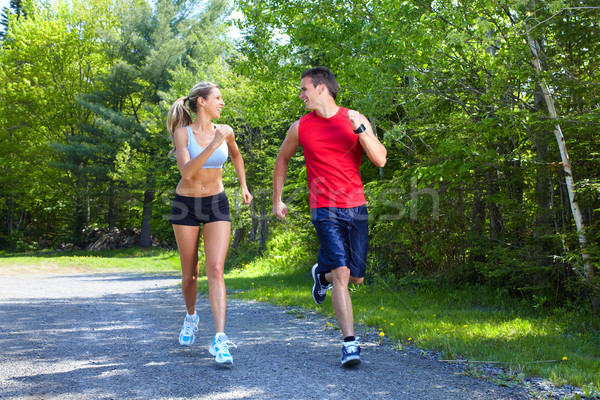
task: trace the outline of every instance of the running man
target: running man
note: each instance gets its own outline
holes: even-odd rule
[[[288,169],[289,161],[299,146],[303,147],[308,179],[311,220],[315,228],[320,244],[318,262],[311,268],[314,281],[312,295],[315,302],[320,305],[325,301],[327,290],[331,289],[333,308],[343,335],[342,366],[352,366],[360,363],[360,345],[354,335],[353,308],[347,284],[361,284],[364,280],[368,242],[368,216],[364,191],[359,169],[364,151],[372,163],[381,168],[386,164],[387,151],[374,134],[367,118],[358,112],[341,107],[335,103],[339,86],[334,74],[327,67],[315,67],[304,72],[301,76],[300,98],[310,112],[292,124],[277,156],[273,177],[273,214],[282,220],[288,215],[288,209],[282,201],[282,193]]]

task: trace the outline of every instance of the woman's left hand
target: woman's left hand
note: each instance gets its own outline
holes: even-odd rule
[[[243,188],[242,191],[242,197],[244,204],[250,204],[253,198],[253,197],[249,191],[245,188]]]

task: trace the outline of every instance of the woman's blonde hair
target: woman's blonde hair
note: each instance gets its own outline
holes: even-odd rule
[[[187,126],[193,122],[191,113],[197,113],[197,101],[199,97],[206,99],[217,85],[210,82],[205,81],[197,84],[191,89],[187,97],[181,97],[171,106],[167,115],[167,128],[169,132],[173,148],[169,153],[169,156],[176,152],[176,148],[174,138],[174,133],[177,128]]]

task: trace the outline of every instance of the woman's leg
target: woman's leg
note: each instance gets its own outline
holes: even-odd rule
[[[199,270],[198,263],[198,247],[200,231],[200,227],[196,226],[178,225],[174,224],[173,228],[180,256],[180,260],[182,271],[182,290],[187,311],[190,315],[194,315],[198,288],[197,287],[197,279]]]
[[[215,324],[216,332],[224,332],[225,326],[226,304],[226,291],[224,279],[224,264],[229,245],[230,239],[231,223],[228,221],[217,221],[204,224],[203,229],[203,233],[205,256],[205,267],[208,280],[209,290],[209,299]]]

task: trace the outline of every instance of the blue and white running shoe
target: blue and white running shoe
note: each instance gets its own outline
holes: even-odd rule
[[[233,360],[231,355],[229,351],[229,346],[237,347],[234,343],[230,341],[226,335],[222,333],[218,333],[215,337],[212,344],[209,349],[211,355],[215,356],[215,361],[219,364],[225,366],[229,366],[233,365]]]
[[[342,360],[341,362],[343,366],[348,367],[357,365],[361,363],[360,356],[360,348],[359,343],[357,338],[356,340],[349,342],[343,342],[342,355]]]
[[[198,330],[199,318],[196,313],[193,318],[189,318],[186,314],[181,332],[179,336],[179,343],[184,346],[190,346],[194,343],[195,339],[195,334]]]

